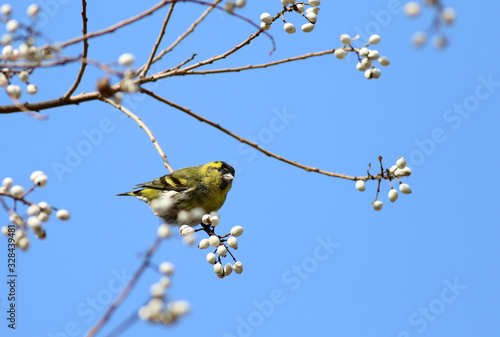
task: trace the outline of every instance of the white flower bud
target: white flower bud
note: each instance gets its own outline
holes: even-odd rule
[[[362,59],[361,63],[364,67],[364,68],[368,69],[370,68],[372,64],[369,58],[365,58],[363,59]]]
[[[210,214],[204,214],[202,217],[202,223],[206,225],[210,225],[211,224],[210,221]]]
[[[138,311],[138,315],[140,319],[144,320],[148,320],[150,319],[152,314],[151,311],[148,306],[142,306]]]
[[[24,226],[24,223],[21,217],[16,213],[12,213],[11,215],[10,213],[9,219],[10,221],[18,226]],[[22,235],[22,232],[21,233]]]
[[[28,72],[23,70],[24,71],[21,71],[18,75],[20,81],[25,83],[26,82],[29,80],[29,74]]]
[[[390,64],[390,60],[386,57],[381,57],[378,59],[378,63],[379,62],[381,66],[389,66]]]
[[[309,0],[309,5],[314,6],[312,7],[316,7],[320,5],[321,1],[319,0]]]
[[[181,300],[177,300],[179,301],[174,301],[169,303],[168,308],[171,314],[175,317],[179,317],[185,315],[189,312],[190,308],[189,302]]]
[[[24,193],[24,189],[23,187],[19,185],[16,185],[12,187],[11,186],[10,193],[13,197],[18,198],[22,197],[23,193]]]
[[[291,23],[285,23],[284,25],[284,29],[287,33],[292,34],[296,32],[295,26]]]
[[[379,58],[380,56],[378,51],[376,50],[371,50],[368,54],[367,58],[368,57],[371,60],[375,60]]]
[[[23,250],[27,250],[29,247],[30,243],[28,237],[23,237],[18,241],[19,247]]]
[[[242,235],[243,231],[243,227],[239,226],[234,226],[231,230],[230,232],[234,237],[238,237]]]
[[[412,42],[415,47],[422,47],[427,41],[427,36],[425,32],[417,32],[413,35],[412,40]]]
[[[159,298],[153,298],[148,302],[147,306],[151,312],[153,314],[157,314],[161,312],[163,308],[164,303],[163,299]]]
[[[219,225],[220,221],[220,219],[218,217],[212,216],[210,219],[212,226],[216,227],[217,226]]]
[[[361,180],[357,180],[355,186],[357,190],[362,192],[365,191],[365,181]]]
[[[232,273],[233,269],[231,264],[229,263],[227,263],[224,267],[224,275],[227,276],[228,276]]]
[[[205,238],[201,240],[198,245],[198,248],[203,249],[207,249],[210,245],[209,240]]]
[[[35,18],[38,15],[40,7],[36,4],[30,4],[32,5],[28,6],[27,11],[28,16]]]
[[[57,218],[63,221],[69,220],[70,218],[70,214],[67,210],[63,209],[59,209],[56,214]]]
[[[396,165],[399,169],[403,169],[405,168],[407,163],[404,157],[399,157],[396,163]]]
[[[397,190],[396,190],[392,188],[389,192],[388,195],[389,199],[391,202],[395,202],[396,201],[398,197],[398,193]]]
[[[13,49],[12,45],[9,44],[4,47],[3,47],[2,51],[2,55],[7,56],[12,55],[13,53]]]
[[[398,168],[394,173],[395,176],[398,177],[410,176],[412,172],[410,168],[407,165],[405,168],[401,169]]]
[[[28,218],[27,223],[29,227],[33,230],[35,230],[35,228],[40,228],[41,226],[41,222],[39,218],[35,216],[32,216]]]
[[[118,63],[123,66],[131,66],[134,62],[134,55],[130,53],[125,53],[121,55],[120,56],[118,59]]]
[[[220,263],[216,263],[213,268],[214,268],[214,272],[218,275],[224,275],[224,268]]]
[[[302,25],[301,28],[303,32],[308,33],[312,31],[314,29],[315,25],[312,23],[306,23]]]
[[[47,222],[49,219],[49,215],[45,212],[41,212],[40,214],[39,212],[38,218],[43,222]]]
[[[382,38],[378,35],[376,34],[369,36],[369,44],[375,45],[379,43],[381,39]]]
[[[231,248],[236,249],[238,248],[238,240],[234,237],[230,237],[227,239],[227,243]]]
[[[312,12],[307,12],[306,17],[311,23],[316,23],[317,21],[317,14],[315,14],[315,13],[311,11]]]
[[[399,188],[402,193],[405,194],[411,194],[412,192],[410,186],[408,184],[402,183],[404,184],[400,184]]]
[[[411,17],[415,17],[415,16],[419,15],[421,8],[420,4],[414,1],[412,1],[407,3],[406,3],[404,7],[405,14]]]
[[[20,87],[16,85],[12,85],[12,84],[7,86],[7,92],[11,98],[19,99],[21,96],[21,94],[22,92]]]
[[[163,262],[159,265],[159,269],[160,273],[167,275],[172,275],[174,272],[175,268],[173,264],[169,262]]]
[[[383,202],[378,200],[377,200],[375,201],[374,201],[372,205],[374,210],[378,211],[382,209],[383,207]]]
[[[159,298],[164,296],[165,294],[165,289],[162,285],[158,283],[155,283],[151,285],[150,289],[150,293],[152,297],[154,297]]]
[[[36,177],[38,177],[40,175],[45,175],[45,173],[41,171],[34,171],[30,176],[30,180],[34,183]]]
[[[235,6],[238,8],[243,8],[246,4],[246,0],[236,0],[235,2]]]
[[[227,248],[222,244],[217,247],[217,252],[219,256],[225,257],[227,254]]]
[[[270,29],[271,28],[271,24],[265,23],[266,22],[261,22],[260,25],[261,28],[266,31]]]
[[[442,20],[447,24],[453,24],[455,21],[456,16],[455,12],[453,8],[444,8],[441,13]]]
[[[209,240],[210,245],[214,247],[218,247],[220,244],[220,239],[215,235],[211,235],[208,240]]]
[[[160,282],[159,282],[163,288],[167,289],[171,284],[171,281],[169,277],[167,276],[163,276],[162,278],[161,276]]]
[[[158,237],[163,238],[167,238],[171,235],[171,231],[169,225],[165,224],[163,224],[159,226],[157,232]]]
[[[18,29],[19,25],[18,21],[14,20],[9,20],[6,25],[6,30],[12,33],[16,31]]]
[[[220,221],[220,216],[218,212],[214,211],[212,211],[211,213],[210,211],[210,216],[213,217],[217,217]]]
[[[367,69],[369,70],[366,70],[364,75],[366,79],[367,79],[371,80],[373,77],[373,70],[371,69]]]
[[[36,94],[38,89],[37,90],[37,86],[33,84],[29,84],[26,89],[27,93],[31,95],[32,95]]]
[[[46,212],[48,215],[52,214],[52,210],[50,206],[49,206],[47,202],[43,201],[41,202],[39,202],[38,205],[42,211]]]
[[[2,87],[6,87],[8,83],[8,80],[4,73],[1,73],[0,71],[0,86]]]
[[[30,205],[27,210],[27,214],[31,216],[38,216],[40,212],[40,208],[36,205],[32,204],[34,205]]]
[[[360,71],[365,71],[366,69],[363,65],[363,64],[359,62],[356,64],[356,68]]]
[[[45,186],[47,183],[48,178],[47,176],[43,174],[44,175],[38,175],[34,180],[34,184],[41,188]]]
[[[12,187],[13,183],[13,179],[11,177],[8,177],[4,178],[2,182],[2,186],[6,188],[6,189],[10,189],[8,188]]]
[[[346,45],[346,46],[351,44],[351,37],[347,34],[343,34],[340,36],[340,40],[342,44]]]
[[[8,236],[10,234],[9,231],[9,227],[7,226],[2,226],[1,231],[2,234],[6,236]]]
[[[215,264],[217,259],[216,260],[216,255],[213,253],[208,253],[206,257],[207,262],[211,264]]]
[[[346,56],[346,51],[343,49],[340,48],[335,50],[334,54],[337,59],[344,59]]]
[[[233,269],[237,274],[241,274],[243,270],[243,266],[241,262],[238,261],[233,264]]]
[[[305,9],[305,8],[304,4],[298,4],[296,5],[297,9],[297,10],[299,13],[303,13]]]
[[[317,15],[318,15],[320,8],[315,7],[311,7],[307,9],[306,10],[306,14],[309,13],[313,13]]]
[[[372,70],[372,77],[375,79],[379,78],[381,75],[381,70],[377,68],[376,68]]]
[[[260,18],[263,23],[270,24],[274,21],[273,20],[272,16],[268,13],[267,14],[266,12],[261,14]]]
[[[194,229],[191,227],[187,225],[182,225],[180,231],[181,236],[186,236],[195,234],[194,233]]]
[[[363,57],[367,57],[370,51],[368,48],[363,47],[363,49],[362,47],[359,51],[359,55]]]
[[[5,15],[8,16],[10,16],[12,12],[12,8],[9,4],[5,4],[0,7],[0,12]]]

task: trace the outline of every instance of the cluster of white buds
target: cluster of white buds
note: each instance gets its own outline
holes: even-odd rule
[[[37,203],[30,202],[25,198],[36,188],[43,188],[47,183],[48,177],[41,171],[35,171],[30,176],[33,186],[26,191],[21,185],[14,185],[13,179],[9,177],[4,178],[0,190],[0,199],[9,214],[10,224],[2,227],[0,231],[12,241],[18,247],[24,250],[28,249],[30,244],[29,237],[29,230],[31,230],[36,237],[43,240],[47,236],[44,227],[43,229],[42,223],[48,222],[55,209],[56,215],[60,220],[66,221],[70,218],[70,214],[67,210],[54,208],[44,201]],[[27,206],[26,215],[21,216],[19,211],[20,209],[19,205],[23,205]],[[11,199],[13,207],[9,207],[3,198]]]
[[[190,307],[188,302],[181,300],[166,302],[166,294],[171,284],[171,277],[174,273],[175,268],[173,264],[169,262],[164,262],[159,265],[159,271],[162,275],[159,281],[151,285],[150,292],[151,297],[147,304],[141,307],[138,311],[138,316],[142,319],[153,323],[157,323],[169,325],[177,322],[179,318],[186,315],[189,311]]]
[[[41,8],[36,4],[32,4],[27,7],[26,13],[31,19],[31,24],[27,25],[21,23],[12,17],[13,11],[11,5],[7,4],[0,5],[0,23],[5,24],[6,33],[2,35],[0,39],[1,51],[0,60],[2,60],[2,65],[0,69],[0,85],[12,99],[19,100],[22,94],[21,84],[25,86],[25,90],[28,94],[33,95],[37,93],[38,89],[36,85],[30,82],[30,76],[34,70],[36,64],[43,60],[49,59],[61,49],[55,44],[49,47],[40,48],[36,46],[36,39],[39,35],[36,29],[35,23]],[[16,78],[19,84],[14,83]]]
[[[305,18],[308,21],[302,25],[301,28],[302,31],[308,33],[314,29],[320,9],[318,6],[321,4],[321,0],[310,0],[307,2],[298,2],[295,0],[281,0],[281,4],[284,6],[283,10],[278,13],[275,17],[272,16],[268,13],[262,13],[260,17],[261,21],[260,27],[264,30],[269,30],[273,22],[281,15],[283,18],[284,25],[283,27],[286,33],[292,34],[296,32],[295,26],[291,22],[286,22],[284,18],[284,14],[288,12],[294,12],[299,14]],[[306,6],[310,6],[307,9]]]
[[[364,180],[356,180],[355,186],[357,190],[362,192],[365,191],[366,184],[365,183],[366,180],[378,180],[379,184],[378,190],[380,190],[380,183],[381,179],[385,179],[389,180],[391,188],[388,194],[388,197],[391,202],[395,202],[398,198],[399,194],[397,190],[392,186],[392,180],[394,179],[399,182],[399,191],[404,194],[410,194],[412,193],[411,189],[409,185],[401,182],[400,178],[410,176],[412,172],[410,168],[407,165],[405,158],[400,157],[392,167],[388,170],[382,170],[381,177],[375,177],[370,175]],[[375,200],[372,204],[373,209],[377,211],[381,210],[383,207],[383,201],[378,200],[378,191],[377,193]],[[380,156],[379,160],[383,159]]]
[[[378,79],[381,75],[381,70],[375,67],[374,61],[378,61],[381,66],[390,66],[390,60],[384,56],[381,57],[377,50],[367,48],[371,45],[376,45],[381,41],[381,37],[376,34],[370,36],[369,39],[368,44],[358,50],[354,48],[351,44],[354,39],[347,34],[342,34],[340,40],[344,47],[335,49],[334,54],[337,59],[344,59],[348,52],[354,52],[358,55],[358,62],[355,67],[360,71],[364,72],[365,78],[370,79]]]
[[[243,8],[246,4],[246,0],[237,0],[233,2],[233,0],[228,0],[225,4],[224,8],[227,12],[232,13],[233,13],[234,9],[237,8]]]
[[[423,6],[432,7],[435,13],[435,17],[433,20],[433,27],[436,32],[440,30],[441,26],[451,26],[456,20],[456,14],[453,8],[443,6],[440,0],[424,0],[423,3],[415,1],[407,2],[404,7],[405,14],[410,17],[416,17],[420,15]],[[415,47],[421,47],[425,45],[428,39],[427,34],[422,31],[417,31],[412,38],[412,42]],[[446,36],[442,34],[435,34],[433,41],[434,47],[437,49],[442,49],[446,47],[448,43],[448,40]]]

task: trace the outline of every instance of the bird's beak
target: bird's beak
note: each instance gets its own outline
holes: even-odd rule
[[[222,176],[223,180],[228,181],[228,182],[233,180],[234,178],[234,176],[232,174],[228,173],[227,173]]]

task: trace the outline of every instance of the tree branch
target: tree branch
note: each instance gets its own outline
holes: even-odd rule
[[[139,77],[139,78],[143,78],[147,73],[153,61],[153,59],[158,49],[160,43],[163,37],[168,23],[172,14],[175,5],[174,1],[170,6],[166,17],[163,22],[159,35],[155,43],[152,51],[146,64]]]
[[[274,158],[296,167],[300,168],[309,172],[314,172],[328,176],[350,180],[371,180],[378,179],[380,175],[372,176],[371,175],[362,177],[352,176],[327,171],[317,168],[301,164],[278,155],[271,152],[261,147],[256,143],[248,140],[213,122],[197,114],[186,108],[153,93],[153,92],[143,88],[141,88],[141,92],[146,94],[157,100],[177,109],[184,112],[202,122],[204,122],[241,142],[250,146],[270,157]]]
[[[87,65],[86,60],[88,53],[88,48],[89,46],[87,37],[83,41],[83,46],[82,63],[79,72],[75,81],[72,86],[65,95],[62,96],[62,100],[65,101],[74,93],[80,83],[84,73]],[[86,0],[82,0],[82,12],[81,12],[83,23],[82,33],[84,37],[87,33],[87,24],[88,20],[86,14],[86,9],[87,5]]]
[[[131,280],[110,306],[102,318],[86,333],[85,337],[92,337],[96,335],[100,330],[109,320],[111,316],[125,299],[132,290],[137,282],[144,272],[148,266],[154,253],[156,252],[160,245],[163,238],[157,237],[155,241],[148,250],[140,266],[133,276]]]
[[[138,123],[139,127],[143,129],[147,134],[153,143],[158,152],[162,158],[165,166],[169,171],[171,173],[174,171],[168,162],[166,155],[156,140],[153,134],[150,130],[141,119],[129,110],[122,106],[107,98],[100,96],[99,99],[113,106],[123,112],[128,116]]]

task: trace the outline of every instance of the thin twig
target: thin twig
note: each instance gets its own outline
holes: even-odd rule
[[[174,1],[170,6],[166,17],[163,22],[159,35],[155,43],[152,51],[146,64],[139,77],[139,78],[143,78],[147,73],[150,68],[151,64],[160,44],[171,16],[175,5]]]
[[[364,177],[351,176],[327,171],[301,164],[280,156],[260,147],[256,142],[252,142],[209,120],[199,115],[184,107],[157,95],[151,91],[141,88],[141,92],[150,96],[157,100],[184,112],[202,122],[204,122],[241,142],[246,144],[267,155],[268,156],[284,162],[293,166],[300,168],[309,172],[314,172],[333,177],[351,180],[359,180],[368,179],[373,180],[379,178],[380,175]]]
[[[69,40],[61,43],[59,46],[60,48],[64,48],[68,46],[79,42],[83,40],[92,38],[106,34],[111,33],[124,26],[128,25],[137,21],[147,16],[152,14],[160,8],[172,2],[175,2],[175,0],[163,0],[158,3],[145,11],[134,16],[130,18],[119,22],[109,27],[95,32],[89,33],[83,35]],[[45,47],[49,49],[49,46]]]
[[[217,0],[212,3],[212,6],[210,6],[203,12],[201,16],[192,23],[188,29],[173,42],[170,46],[163,50],[153,59],[152,63],[154,63],[158,61],[166,54],[171,51],[183,40],[190,34],[191,34],[199,23],[214,9],[216,5],[222,1],[223,0]],[[142,67],[138,69],[140,72],[143,67]]]
[[[109,320],[111,316],[120,305],[126,298],[132,290],[137,282],[148,266],[153,255],[159,247],[163,238],[157,237],[155,241],[148,250],[140,266],[133,276],[131,280],[123,290],[113,302],[104,315],[86,334],[85,337],[92,337],[96,335],[100,330]]]
[[[171,173],[174,171],[168,162],[166,155],[156,140],[153,134],[143,121],[137,116],[129,110],[122,106],[109,99],[104,97],[100,97],[99,99],[113,106],[123,112],[128,116],[138,123],[139,127],[143,129],[147,134],[153,143],[156,149],[162,158],[165,166],[169,171]]]
[[[212,57],[203,61],[201,61],[193,65],[177,70],[171,70],[173,71],[153,75],[137,80],[140,84],[153,81],[172,76],[175,72],[185,72],[214,62],[225,58],[230,55],[234,53],[248,44],[264,31],[260,28],[257,32],[251,35],[244,41],[230,50],[220,55]]]
[[[82,63],[79,72],[75,81],[72,86],[64,96],[62,96],[62,100],[65,101],[74,93],[80,83],[84,73],[87,65],[86,60],[88,53],[88,48],[89,46],[87,38],[83,38],[83,46]],[[86,14],[86,9],[87,5],[86,0],[82,0],[82,12],[81,12],[83,23],[82,33],[84,37],[87,33],[87,24],[88,20]]]
[[[308,58],[326,55],[334,53],[336,49],[331,49],[333,50],[329,50],[318,52],[310,53],[298,56],[257,65],[249,65],[235,68],[217,69],[201,71],[186,71],[183,69],[181,69],[177,72],[171,74],[172,76],[195,75],[203,75],[221,73],[234,72],[238,72],[246,70],[250,70],[264,68],[298,60],[303,60]]]

